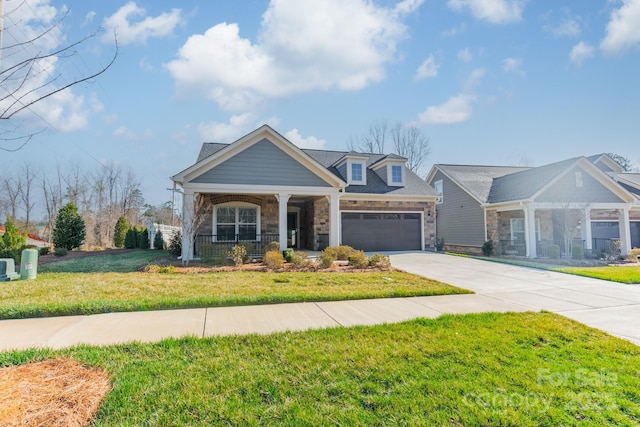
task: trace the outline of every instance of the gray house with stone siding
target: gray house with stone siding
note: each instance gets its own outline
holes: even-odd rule
[[[551,246],[559,247],[562,252],[572,251],[575,246],[582,246],[583,250],[597,255],[614,251],[617,244],[624,255],[633,247],[640,247],[640,174],[625,173],[618,164],[605,154],[586,157],[578,157],[538,167],[485,166],[440,164],[433,165],[426,181],[441,195],[436,206],[437,235],[445,240],[445,248],[479,254],[485,241],[493,241],[495,254],[537,257],[547,257]]]
[[[267,242],[277,241],[282,249],[289,247],[313,250],[343,244],[367,251],[400,250],[424,250],[435,246],[435,212],[436,192],[419,177],[406,167],[406,159],[396,155],[305,149],[300,149],[266,124],[230,144],[204,143],[196,162],[171,178],[183,191],[183,259],[198,258],[204,246],[228,246],[241,242],[249,246],[252,253],[260,254]]]

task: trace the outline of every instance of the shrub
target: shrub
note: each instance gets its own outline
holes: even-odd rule
[[[247,251],[244,245],[234,245],[230,251],[229,250],[228,255],[232,260],[237,268],[242,265],[247,254]]]
[[[41,256],[48,255],[50,251],[50,248],[48,247],[41,247],[39,250],[39,255]]]
[[[271,269],[276,269],[281,268],[284,264],[284,257],[280,251],[268,251],[263,257],[263,264],[266,268]]]
[[[68,249],[63,247],[55,247],[54,252],[54,256],[59,257],[66,256],[68,253]]]
[[[280,246],[279,242],[277,242],[273,241],[266,244],[264,249],[264,253],[272,251],[280,251]]]
[[[135,226],[129,228],[125,236],[124,245],[125,248],[130,249],[135,249],[137,246],[137,229]]]
[[[21,260],[21,251],[25,248],[26,238],[26,233],[20,233],[9,216],[7,214],[5,225],[5,233],[0,238],[0,258],[13,258],[18,265]]]
[[[627,260],[631,261],[632,262],[638,262],[640,258],[640,248],[633,248],[629,253],[627,256]]]
[[[328,247],[319,254],[318,261],[322,268],[330,268],[337,259],[336,252],[332,247]]]
[[[120,216],[117,221],[114,228],[114,233],[113,242],[115,248],[123,248],[125,240],[126,234],[129,228],[129,223],[125,216]]]
[[[444,250],[445,245],[445,241],[444,237],[437,237],[436,240],[435,245],[436,251],[441,252]]]
[[[339,260],[348,260],[350,256],[357,252],[353,247],[346,245],[343,245],[335,247],[336,253],[336,259]]]
[[[158,230],[155,235],[153,245],[154,249],[161,250],[165,249],[164,248],[164,240],[162,232]]]
[[[77,207],[72,203],[68,203],[59,210],[55,225],[53,231],[53,243],[56,248],[63,247],[69,250],[72,250],[81,246],[85,238],[85,224],[84,222],[78,213]]]
[[[294,253],[294,249],[290,248],[286,248],[286,249],[282,251],[283,256],[285,261],[289,263],[290,263],[293,261]]]
[[[158,273],[163,274],[170,274],[175,272],[175,266],[171,265],[165,265],[167,266],[162,266],[158,269]]]
[[[290,262],[293,263],[294,266],[298,267],[303,266],[310,263],[311,262],[308,258],[306,253],[302,251],[295,251]]]
[[[369,260],[363,251],[355,251],[348,257],[349,264],[355,268],[359,269],[363,269],[369,267]]]
[[[492,256],[494,249],[494,244],[492,240],[488,240],[486,241],[485,241],[482,247],[482,252],[484,256]]]
[[[202,243],[199,249],[199,253],[201,262],[206,263],[210,263],[217,259],[220,254],[216,250],[216,245],[209,243]]]
[[[182,234],[180,231],[176,231],[171,237],[168,249],[170,254],[177,257],[181,255],[182,253]]]
[[[584,249],[582,245],[573,245],[571,255],[572,253],[572,259],[579,260],[585,259],[584,258]]]
[[[146,227],[139,230],[138,235],[138,248],[143,249],[149,249],[149,236],[147,228]]]
[[[389,256],[383,254],[375,253],[369,258],[369,266],[382,269],[387,269],[391,267],[390,259]]]
[[[560,247],[561,246],[553,244],[555,245],[549,245],[547,248],[547,256],[552,259],[559,259],[560,257]]]

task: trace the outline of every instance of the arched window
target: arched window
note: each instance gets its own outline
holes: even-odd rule
[[[230,241],[255,241],[259,239],[260,221],[260,206],[247,203],[237,202],[230,202],[215,206],[213,213],[213,230],[215,235],[214,240],[219,242]]]

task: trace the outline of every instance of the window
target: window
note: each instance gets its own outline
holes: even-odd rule
[[[362,170],[362,164],[360,163],[352,163],[351,166],[351,181],[358,182],[359,182],[363,181]]]
[[[511,240],[520,242],[525,243],[525,222],[524,218],[511,218]],[[539,218],[536,218],[536,222],[535,237],[536,241],[540,241],[540,222]]]
[[[398,184],[402,184],[403,183],[402,170],[402,166],[396,165],[392,165],[391,168],[391,178],[392,183]]]
[[[245,206],[220,206],[215,209],[214,222],[214,228],[216,236],[216,241],[235,241],[236,239],[242,241],[252,241],[257,240],[259,225],[259,213],[257,207]]]
[[[440,196],[437,202],[439,204],[443,202],[443,181],[441,180],[439,180],[434,182],[434,188],[435,190],[439,195]]]
[[[513,241],[525,243],[525,223],[524,218],[511,218],[510,223],[511,221],[511,240]]]

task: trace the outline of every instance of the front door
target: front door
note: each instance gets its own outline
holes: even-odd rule
[[[298,248],[299,246],[299,237],[298,216],[296,212],[287,212],[287,247]]]

